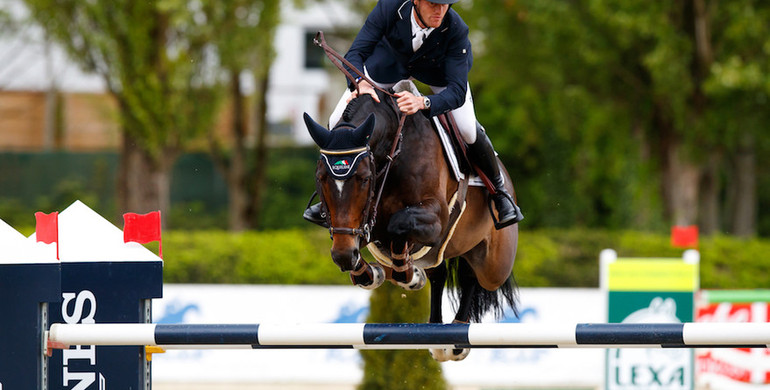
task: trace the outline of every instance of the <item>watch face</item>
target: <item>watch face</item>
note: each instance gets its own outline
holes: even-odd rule
[[[431,102],[429,98],[425,97],[424,100],[424,104],[426,108],[430,108],[431,104]]]

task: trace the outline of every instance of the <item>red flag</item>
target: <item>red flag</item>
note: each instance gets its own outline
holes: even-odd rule
[[[162,259],[161,219],[160,211],[156,211],[145,214],[124,213],[124,242],[137,242],[142,244],[154,241],[159,241],[159,254]]]
[[[40,212],[35,212],[36,226],[36,242],[43,242],[47,244],[54,243],[56,244],[56,257],[59,261],[58,224],[58,212],[54,212],[47,214]]]
[[[671,230],[671,242],[672,246],[680,248],[696,248],[698,245],[698,241],[699,231],[697,225],[691,225],[689,226],[673,226]]]

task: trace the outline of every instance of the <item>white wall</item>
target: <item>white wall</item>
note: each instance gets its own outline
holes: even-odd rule
[[[369,292],[354,286],[284,286],[182,285],[166,284],[164,288],[164,298],[153,301],[153,323],[338,323],[363,322],[369,309]],[[290,386],[324,385],[339,388],[353,388],[362,378],[362,360],[356,350],[176,350],[153,356],[153,384],[169,386],[185,382],[223,385],[235,383],[254,385],[280,384]],[[582,389],[600,387],[604,374],[604,349],[474,349],[464,361],[441,363],[444,376],[453,387],[469,389],[490,388],[539,388]],[[520,292],[520,319],[508,312],[502,321],[532,323],[603,322],[605,301],[599,289],[542,289],[522,288]],[[444,318],[452,318],[451,305],[446,301]],[[495,322],[492,317],[484,322]]]

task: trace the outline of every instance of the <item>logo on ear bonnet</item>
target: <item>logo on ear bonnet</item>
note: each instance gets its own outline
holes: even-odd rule
[[[351,176],[360,162],[369,152],[367,148],[361,148],[342,152],[336,152],[322,151],[321,156],[331,174],[337,179],[346,179]]]

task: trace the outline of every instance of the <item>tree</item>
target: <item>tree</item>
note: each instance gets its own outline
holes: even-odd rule
[[[273,42],[280,17],[280,0],[243,0],[228,2],[212,2],[206,5],[205,10],[208,17],[217,27],[212,33],[212,41],[217,49],[222,66],[229,76],[229,83],[232,123],[229,146],[224,146],[224,142],[213,133],[209,137],[212,154],[216,163],[228,183],[229,203],[229,225],[231,230],[237,231],[257,227],[265,184],[267,148],[266,144],[267,124],[266,115],[269,72],[274,56]],[[254,141],[248,142],[248,128],[247,101],[241,79],[245,73],[252,73],[256,86],[253,101]]]
[[[534,222],[542,225],[575,224],[652,228],[673,224],[701,224],[707,233],[718,230],[723,209],[733,210],[735,233],[751,234],[756,216],[756,180],[754,152],[759,129],[767,126],[767,28],[768,6],[761,2],[746,0],[728,4],[705,0],[650,2],[642,0],[595,0],[587,2],[537,1],[499,2],[476,0],[466,19],[477,32],[474,52],[477,58],[472,79],[480,117],[490,130],[512,129],[495,140],[501,150],[514,157],[513,171],[533,179],[520,188],[524,205],[535,201]],[[740,167],[729,184],[720,180],[732,166]],[[725,184],[736,189],[734,195],[725,197]]]
[[[14,29],[14,24],[13,20],[8,12],[4,10],[0,10],[0,32],[5,31],[13,31]]]
[[[123,148],[118,188],[120,209],[141,212],[153,210],[169,211],[169,171],[175,159],[188,141],[211,129],[220,98],[210,67],[212,60],[206,39],[207,21],[196,7],[201,3],[184,0],[169,0],[157,2],[98,0],[88,2],[78,1],[26,0],[33,19],[87,71],[94,72],[103,76],[110,95],[117,101],[123,133]]]
[[[364,390],[407,389],[441,390],[448,387],[442,373],[440,364],[430,357],[429,351],[423,350],[362,350],[361,354],[364,362],[364,377],[358,388]],[[407,291],[391,283],[386,283],[372,291],[370,299],[370,312],[367,318],[366,323],[418,323],[427,321],[430,305],[429,301],[430,297],[428,288],[418,291]]]
[[[728,221],[726,225],[735,235],[746,236],[756,234],[759,194],[758,188],[759,168],[767,165],[766,155],[770,148],[767,129],[770,122],[770,29],[767,22],[770,17],[770,5],[762,1],[740,0],[726,3],[707,2],[706,10],[713,33],[714,60],[703,86],[704,92],[712,102],[709,119],[715,129],[713,139],[722,149],[724,184],[728,206],[724,213]]]

